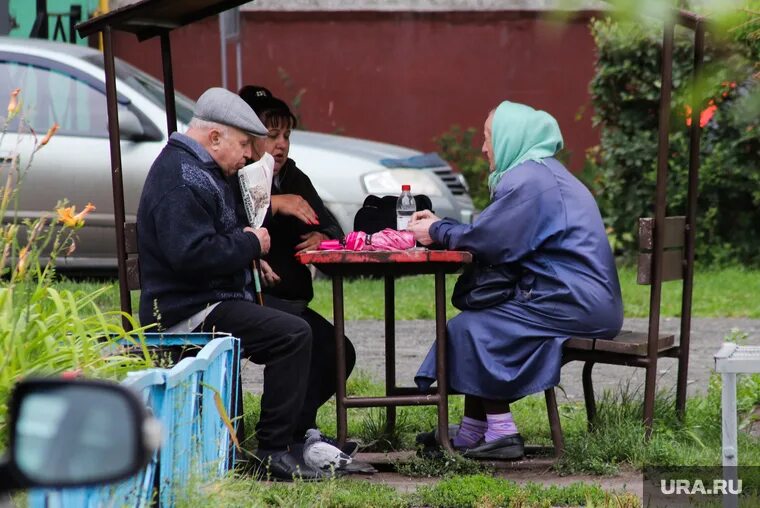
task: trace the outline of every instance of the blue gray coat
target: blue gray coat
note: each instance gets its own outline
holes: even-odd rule
[[[483,310],[462,312],[448,322],[448,362],[450,387],[457,392],[498,400],[512,400],[558,385],[563,343],[569,336],[607,338],[615,337],[623,324],[623,307],[617,272],[598,207],[589,191],[555,159],[549,158],[540,163],[527,161],[506,173],[496,188],[492,201],[473,224],[461,224],[448,218],[434,223],[430,232],[433,240],[449,249],[470,251],[481,261],[489,264],[516,263],[521,274],[514,300]],[[436,375],[434,345],[417,373],[416,382],[421,387],[429,387]]]

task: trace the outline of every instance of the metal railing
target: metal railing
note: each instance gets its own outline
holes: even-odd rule
[[[146,334],[146,341],[150,347],[193,346],[202,347],[195,358],[185,358],[169,370],[159,368],[130,373],[122,383],[140,394],[147,407],[163,426],[163,443],[153,459],[138,475],[113,486],[72,489],[46,490],[39,489],[31,490],[28,498],[30,508],[82,508],[111,506],[149,507],[157,494],[160,506],[173,506],[179,494],[193,481],[206,482],[223,476],[234,463],[235,450],[231,443],[228,422],[236,427],[235,417],[239,403],[238,399],[239,339],[231,337],[215,338],[208,334],[164,335],[157,334]],[[225,416],[219,406],[224,408]]]

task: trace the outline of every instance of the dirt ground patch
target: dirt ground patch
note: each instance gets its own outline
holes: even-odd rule
[[[514,481],[519,484],[532,482],[547,485],[565,486],[578,482],[599,485],[604,491],[619,493],[631,493],[641,499],[643,495],[642,473],[634,470],[624,470],[614,476],[598,476],[585,474],[573,475],[560,475],[551,469],[555,459],[544,456],[529,456],[524,460],[505,462],[493,462],[489,463],[495,470],[496,476]],[[415,453],[411,451],[386,453],[358,453],[355,460],[372,463],[379,471],[371,475],[352,475],[352,478],[361,479],[390,486],[404,493],[415,492],[420,486],[436,484],[441,478],[423,478],[406,476],[389,470],[393,464],[411,459]]]

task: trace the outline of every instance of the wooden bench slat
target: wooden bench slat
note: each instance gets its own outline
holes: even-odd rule
[[[665,281],[679,280],[683,279],[684,265],[684,253],[682,249],[676,249],[663,252],[662,267],[662,280]],[[652,267],[653,253],[639,253],[637,283],[641,285],[648,285],[652,283]]]
[[[137,243],[137,234],[136,223],[132,222],[125,222],[124,227],[124,231],[126,250],[126,254],[137,254],[138,250]]]
[[[685,243],[686,220],[685,216],[672,216],[665,218],[664,229],[665,227],[663,249],[679,247],[683,247]],[[651,251],[654,247],[654,218],[639,218],[639,250]]]
[[[131,258],[126,260],[126,265],[127,285],[129,290],[139,290],[141,286],[140,287],[139,270],[139,262],[137,258]]]
[[[563,345],[564,349],[569,350],[579,350],[588,351],[594,349],[594,344],[596,340],[609,340],[607,339],[584,338],[580,337],[570,337]],[[632,333],[630,330],[621,330],[615,338],[616,339]]]
[[[563,346],[565,349],[584,350],[593,350],[594,342],[597,339],[589,338],[584,338],[572,337],[564,342]]]
[[[641,356],[647,356],[648,340],[648,334],[644,332],[631,332],[624,335],[619,335],[613,339],[599,339],[594,342],[594,351],[602,351],[614,353]],[[658,353],[673,346],[675,342],[674,335],[660,333],[658,340]]]

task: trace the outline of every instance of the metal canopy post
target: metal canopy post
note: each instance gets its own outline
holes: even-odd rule
[[[673,47],[674,43],[674,25],[669,19],[664,26],[661,74],[661,90],[659,114],[657,175],[656,182],[655,217],[652,268],[653,278],[650,293],[650,311],[648,331],[648,346],[645,385],[644,418],[647,439],[651,434],[655,397],[655,387],[657,371],[658,345],[662,280],[662,266],[665,225],[668,159]]]
[[[117,250],[119,282],[120,308],[127,315],[122,316],[122,323],[127,332],[132,329],[131,323],[127,316],[131,316],[132,310],[130,293],[127,282],[126,261],[126,250],[124,230],[125,214],[121,152],[115,74],[115,66],[112,42],[112,32],[110,26],[105,26],[103,30],[104,63],[110,149],[114,210]]]
[[[123,326],[128,331],[132,329],[130,319],[132,312],[131,299],[127,279],[125,228],[125,210],[116,87],[116,78],[112,34],[116,30],[135,34],[142,41],[158,35],[161,39],[167,120],[167,129],[169,134],[177,130],[169,35],[169,31],[244,4],[248,0],[195,0],[191,2],[184,0],[140,0],[80,23],[75,26],[81,38],[101,32],[103,40],[104,61],[112,178],[119,283],[120,309],[126,315],[122,317]],[[38,0],[38,5],[44,5],[44,0]]]
[[[697,97],[698,81],[700,79],[704,56],[705,25],[701,18],[696,21],[694,46],[694,65],[693,70],[694,90],[691,103],[692,108],[690,134],[690,147],[686,220],[685,261],[682,296],[681,326],[680,330],[676,403],[677,416],[682,420],[685,414],[686,392],[691,319],[695,248],[696,214],[698,191],[698,175],[700,164],[700,142],[702,129],[700,122],[701,100]]]
[[[171,58],[170,31],[166,31],[160,35],[164,86],[164,91],[167,127],[167,137],[177,130],[176,109],[175,100],[173,74]]]

